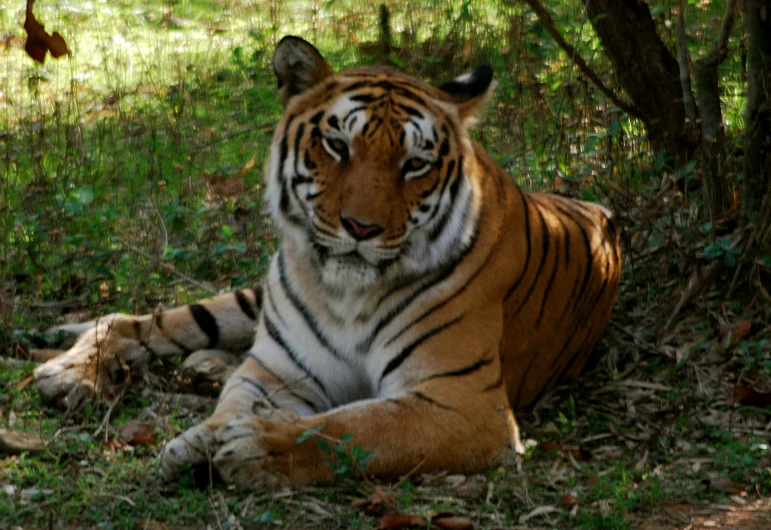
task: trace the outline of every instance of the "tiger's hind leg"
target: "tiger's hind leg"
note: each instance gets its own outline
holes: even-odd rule
[[[232,292],[164,312],[139,316],[113,314],[94,321],[67,352],[39,366],[34,373],[35,385],[43,396],[69,411],[77,411],[97,396],[114,399],[127,387],[140,384],[149,361],[154,358],[186,357],[197,350],[214,349],[239,354],[247,350],[254,340],[254,327],[262,302],[260,288]]]

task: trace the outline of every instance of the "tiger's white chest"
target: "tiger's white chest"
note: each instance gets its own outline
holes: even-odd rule
[[[315,401],[325,409],[363,399],[398,393],[398,384],[391,380],[383,381],[383,373],[389,361],[398,356],[410,338],[409,333],[399,334],[412,320],[416,308],[430,301],[431,295],[423,292],[418,298],[409,287],[403,292],[394,289],[376,288],[364,290],[330,291],[309,275],[297,274],[297,269],[275,257],[268,278],[263,314],[252,353],[284,377],[294,380],[306,379]],[[408,304],[405,308],[405,291]]]

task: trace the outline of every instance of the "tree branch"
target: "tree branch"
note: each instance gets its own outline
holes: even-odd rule
[[[698,117],[698,113],[691,85],[690,70],[689,66],[690,60],[687,44],[687,36],[685,31],[684,14],[684,1],[680,0],[676,25],[676,34],[678,54],[678,60],[680,72],[680,80],[683,93],[684,103],[687,115],[692,124],[696,124]]]
[[[535,13],[540,21],[555,41],[573,60],[583,74],[592,81],[595,86],[619,108],[631,116],[636,118],[641,119],[641,115],[637,109],[631,104],[624,101],[619,97],[610,89],[603,82],[584,60],[574,47],[567,42],[558,31],[551,16],[539,0],[524,0]]]

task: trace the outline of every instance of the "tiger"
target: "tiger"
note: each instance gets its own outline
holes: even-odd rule
[[[312,483],[333,478],[330,456],[316,438],[355,444],[371,452],[365,473],[385,477],[437,470],[465,473],[484,469],[521,446],[515,412],[534,403],[547,391],[578,376],[608,324],[618,289],[621,266],[619,235],[610,211],[597,204],[522,190],[470,135],[493,89],[495,72],[487,64],[437,87],[387,67],[360,66],[335,72],[314,46],[299,37],[287,36],[278,43],[272,62],[284,111],[275,131],[266,165],[265,202],[281,236],[262,286],[222,294],[189,305],[140,316],[113,314],[94,322],[67,353],[39,366],[33,375],[41,395],[75,409],[99,395],[117,399],[129,383],[138,381],[152,359],[186,356],[201,349],[243,353],[243,359],[224,384],[212,415],[165,444],[158,459],[161,475],[172,481],[185,466],[212,465],[225,482],[247,487]]]

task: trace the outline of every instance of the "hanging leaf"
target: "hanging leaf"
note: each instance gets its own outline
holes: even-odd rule
[[[27,33],[27,39],[25,43],[25,50],[30,57],[34,60],[41,63],[45,62],[46,53],[50,52],[53,58],[57,58],[70,53],[65,40],[58,32],[54,32],[52,36],[46,32],[43,25],[37,21],[32,10],[34,0],[27,0],[26,13],[26,18],[24,24],[24,28]]]

